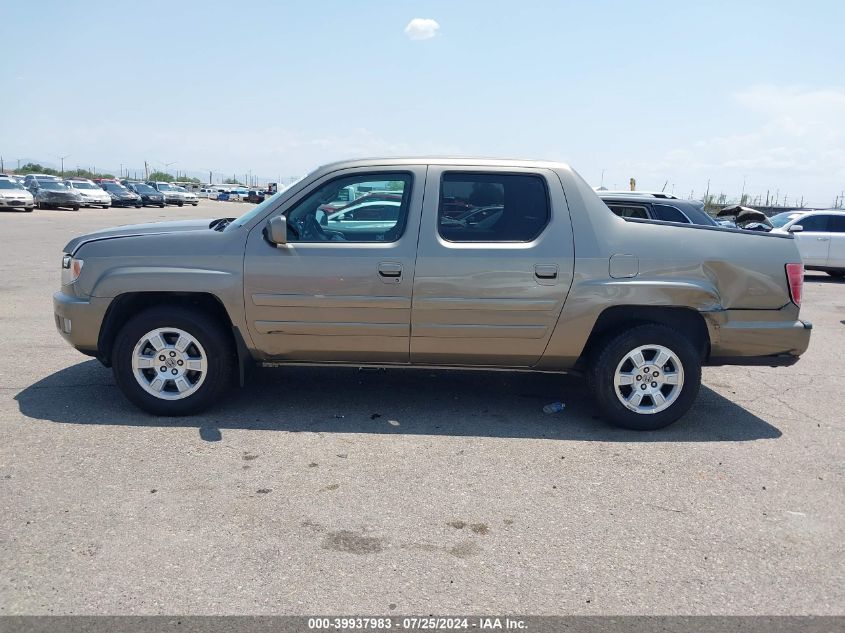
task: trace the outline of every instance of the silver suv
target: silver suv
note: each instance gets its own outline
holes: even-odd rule
[[[677,420],[697,398],[702,364],[792,365],[808,346],[811,325],[798,319],[804,269],[792,234],[779,235],[615,215],[568,165],[552,162],[432,159],[353,160],[324,166],[240,217],[123,226],[78,237],[64,247],[61,290],[53,296],[57,329],[74,347],[112,367],[119,386],[130,401],[156,415],[187,415],[210,406],[250,364],[342,364],[398,367],[419,366],[582,372],[605,418],[623,427],[654,430]]]

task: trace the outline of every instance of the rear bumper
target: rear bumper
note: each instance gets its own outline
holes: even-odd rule
[[[57,329],[63,338],[76,349],[88,355],[96,355],[100,328],[111,299],[105,298],[97,298],[83,299],[72,296],[59,291],[53,294],[54,316]]]
[[[809,346],[812,324],[797,319],[798,308],[794,306],[787,306],[779,310],[729,310],[704,314],[708,327],[711,345],[708,365],[742,365],[787,366],[794,364]]]

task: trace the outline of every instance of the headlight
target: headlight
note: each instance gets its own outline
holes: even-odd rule
[[[62,285],[69,285],[75,282],[79,278],[84,262],[82,259],[73,258],[70,254],[64,254],[62,260]]]

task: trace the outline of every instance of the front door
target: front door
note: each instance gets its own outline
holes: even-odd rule
[[[419,223],[426,172],[426,166],[403,166],[394,168],[350,169],[326,176],[282,210],[288,222],[288,244],[278,247],[267,241],[262,225],[254,228],[247,239],[244,268],[244,293],[245,309],[253,342],[266,359],[292,361],[332,361],[390,363],[407,363],[409,359],[410,310]]]
[[[827,265],[830,242],[830,235],[828,227],[828,215],[810,215],[794,223],[803,226],[803,231],[794,233],[804,265],[812,266],[823,266]]]
[[[414,284],[411,337],[411,360],[415,363],[525,367],[535,364],[541,357],[558,318],[573,277],[573,242],[568,210],[558,175],[547,169],[429,167]]]

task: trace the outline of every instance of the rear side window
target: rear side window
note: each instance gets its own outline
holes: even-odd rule
[[[639,205],[617,204],[608,204],[608,206],[615,215],[625,218],[629,218],[648,219],[649,217],[647,207]]]
[[[688,219],[680,210],[673,206],[661,204],[653,204],[652,207],[655,215],[655,219],[665,221],[684,223],[689,223]]]
[[[537,175],[458,173],[445,173],[442,178],[438,214],[438,232],[443,239],[455,242],[530,242],[539,236],[550,220],[550,205],[545,180]]]
[[[824,232],[828,230],[827,225],[828,224],[827,220],[828,216],[822,215],[815,215],[806,217],[795,222],[795,225],[801,225],[804,231]]]

